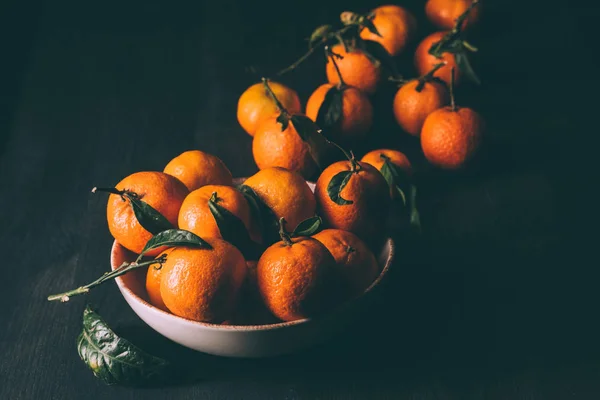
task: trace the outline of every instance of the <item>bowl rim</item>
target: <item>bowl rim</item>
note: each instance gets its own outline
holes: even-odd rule
[[[121,277],[117,277],[115,280],[122,294],[126,295],[143,307],[156,314],[169,318],[173,318],[183,323],[212,330],[223,331],[267,331],[287,328],[293,326],[300,325],[319,320],[329,318],[333,315],[342,312],[342,310],[349,308],[369,294],[374,288],[378,286],[388,273],[394,259],[395,253],[395,242],[391,237],[387,237],[383,245],[389,243],[390,249],[389,254],[383,267],[378,276],[361,295],[349,301],[322,315],[311,318],[307,318],[291,321],[284,321],[270,324],[250,325],[225,325],[196,321],[181,317],[158,308],[137,295],[128,287],[125,284]],[[129,252],[114,239],[111,251],[110,262],[112,271],[117,267],[115,260],[118,247],[121,247]]]

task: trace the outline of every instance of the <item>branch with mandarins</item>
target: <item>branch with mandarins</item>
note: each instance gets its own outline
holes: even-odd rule
[[[323,47],[331,47],[338,44],[343,46],[346,52],[350,52],[356,49],[360,49],[364,51],[373,63],[385,65],[393,76],[398,75],[395,65],[390,55],[381,44],[375,41],[364,39],[360,37],[360,32],[366,29],[375,36],[382,37],[382,36],[373,23],[374,11],[364,15],[349,11],[343,11],[340,16],[340,20],[342,25],[338,30],[328,24],[317,27],[312,33],[308,41],[309,43],[307,52],[290,65],[276,73],[276,76],[281,76],[295,69],[312,55],[317,50]]]

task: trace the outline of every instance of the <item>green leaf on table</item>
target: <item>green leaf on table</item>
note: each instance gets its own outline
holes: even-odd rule
[[[166,230],[175,228],[160,212],[159,212],[147,203],[140,199],[138,195],[132,192],[125,192],[124,195],[130,202],[136,218],[142,227],[154,235]]]
[[[343,116],[343,90],[341,90],[336,87],[332,87],[326,94],[317,115],[316,124],[326,132],[337,128]]]
[[[247,260],[253,260],[258,259],[260,252],[259,247],[256,243],[252,241],[244,224],[239,218],[224,207],[218,204],[219,199],[216,191],[208,201],[208,205],[218,227],[223,239],[237,247]]]
[[[299,223],[290,236],[296,237],[301,236],[311,236],[315,234],[321,227],[322,223],[322,219],[318,216],[314,216],[307,219]]]
[[[473,69],[471,65],[468,57],[465,52],[460,52],[455,54],[456,63],[461,73],[462,73],[470,80],[479,86],[481,84],[480,80]]]
[[[330,199],[334,202],[339,205],[348,205],[353,203],[353,201],[342,198],[341,195],[342,190],[345,188],[350,179],[354,173],[353,171],[341,171],[332,177],[332,178],[328,185],[327,190]]]
[[[176,246],[183,246],[200,248],[211,249],[212,247],[208,243],[198,236],[191,232],[179,229],[168,229],[153,236],[146,244],[142,252],[142,254],[159,247],[163,246],[167,246],[171,247]]]
[[[263,201],[253,189],[247,185],[241,184],[237,188],[245,197],[249,204],[255,221],[258,221],[263,243],[268,245],[276,242],[280,240],[279,233],[279,223],[277,218],[273,211]]]
[[[329,146],[326,139],[323,135],[319,126],[309,118],[303,115],[296,114],[291,117],[291,121],[301,139],[308,144],[311,156],[319,168],[323,169],[326,155]]]
[[[109,385],[119,384],[128,385],[137,385],[155,381],[159,378],[163,378],[169,364],[166,360],[151,355],[116,335],[99,315],[87,305],[83,314],[83,329],[77,340],[77,349],[80,357],[92,371],[95,376]]]

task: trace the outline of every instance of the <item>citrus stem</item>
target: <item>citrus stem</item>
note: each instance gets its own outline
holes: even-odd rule
[[[344,82],[343,77],[335,59],[336,58],[343,59],[343,56],[340,55],[333,52],[329,47],[330,46],[325,46],[325,50],[326,54],[331,60],[333,64],[337,74],[340,82],[338,86],[339,89],[342,89],[346,87],[346,83]]]
[[[352,28],[356,27],[356,25],[352,24],[343,27],[336,31],[329,33],[313,46],[309,48],[309,50],[295,62],[277,73],[276,76],[280,76],[291,71],[295,69],[302,63],[308,59],[319,47],[325,44],[334,38],[340,40],[344,46],[347,52],[346,45],[342,38],[342,35]]]
[[[285,230],[285,225],[286,223],[285,218],[281,217],[279,220],[279,234],[281,239],[284,243],[286,246],[290,246],[294,243],[291,240],[290,236]]]
[[[338,148],[351,163],[352,165],[352,171],[354,172],[359,170],[360,169],[360,165],[356,162],[356,160],[352,151],[348,152],[342,147],[336,143],[327,139],[325,139],[326,143],[330,145],[332,145]]]
[[[455,79],[455,69],[456,68],[452,67],[451,72],[450,92],[451,106],[451,111],[455,112],[457,111],[457,107],[455,101],[454,91]]]
[[[282,70],[277,73],[276,76],[280,76],[295,69],[303,62],[311,56],[314,52],[322,43],[319,43],[313,47],[309,48],[309,50],[302,56],[296,61],[294,63]]]
[[[446,61],[437,64],[429,71],[425,74],[418,78],[418,84],[415,89],[417,92],[421,92],[424,87],[425,83],[432,81],[434,77],[435,72],[445,65],[446,65]]]
[[[210,201],[214,203],[216,203],[218,200],[218,196],[216,190],[214,193],[213,191],[209,200]]]
[[[117,268],[110,272],[105,273],[101,277],[90,283],[72,290],[61,293],[48,296],[48,301],[57,301],[66,302],[73,296],[84,294],[89,292],[89,290],[107,281],[115,278],[136,269],[158,263],[162,265],[166,260],[166,255],[163,254],[161,257],[149,261],[139,262],[142,256],[141,254],[135,261],[130,263],[124,262]]]
[[[453,26],[452,33],[457,33],[461,31],[464,20],[468,17],[473,8],[479,3],[479,0],[473,0],[471,4],[469,6],[455,21],[454,28]]]
[[[268,79],[263,77],[262,80],[263,84],[269,95],[275,103],[280,112],[286,116],[289,116],[289,113],[276,96],[270,87],[268,83]]]
[[[468,50],[472,52],[477,52],[478,50],[478,48],[474,46],[467,41],[463,40],[462,45]]]

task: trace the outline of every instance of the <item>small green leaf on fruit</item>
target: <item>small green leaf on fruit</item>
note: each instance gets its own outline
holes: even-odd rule
[[[309,149],[311,156],[319,168],[322,168],[324,164],[328,146],[326,139],[320,131],[320,127],[308,117],[298,114],[296,114],[291,117],[291,121],[301,139],[308,144]]]
[[[138,221],[143,228],[154,235],[166,230],[174,228],[172,224],[159,212],[147,203],[140,199],[138,195],[131,192],[125,192],[124,195],[130,202],[131,206]]]
[[[338,125],[343,117],[343,90],[341,90],[336,87],[332,87],[325,96],[318,113],[316,120],[316,124],[326,132],[337,129]]]
[[[172,247],[175,246],[183,246],[209,249],[213,248],[208,243],[198,236],[191,232],[179,229],[168,229],[153,236],[146,244],[141,254],[144,254],[149,251],[164,246]]]
[[[87,305],[83,314],[83,329],[77,340],[77,348],[79,356],[92,371],[94,375],[108,385],[120,384],[125,385],[138,385],[150,382],[154,382],[158,379],[163,378],[169,366],[167,361],[149,354],[114,333],[102,318]]]
[[[342,171],[335,175],[334,175],[328,185],[327,190],[330,199],[334,202],[339,205],[348,205],[353,204],[353,201],[342,198],[341,195],[342,190],[344,189],[354,173],[353,171]]]
[[[456,63],[461,73],[462,73],[470,80],[478,85],[482,84],[480,80],[473,69],[470,63],[468,56],[464,52],[460,52],[455,55]]]
[[[303,221],[299,223],[290,236],[296,237],[301,236],[311,236],[318,232],[321,227],[322,223],[322,219],[318,216],[314,216]]]
[[[244,195],[250,206],[255,221],[258,221],[263,243],[269,245],[274,243],[280,240],[279,233],[279,222],[273,211],[264,202],[252,188],[246,185],[242,184],[236,188]]]
[[[230,243],[239,249],[246,259],[251,260],[258,259],[260,252],[257,244],[252,241],[244,224],[239,218],[212,198],[208,200],[208,205],[218,227],[223,239]]]

